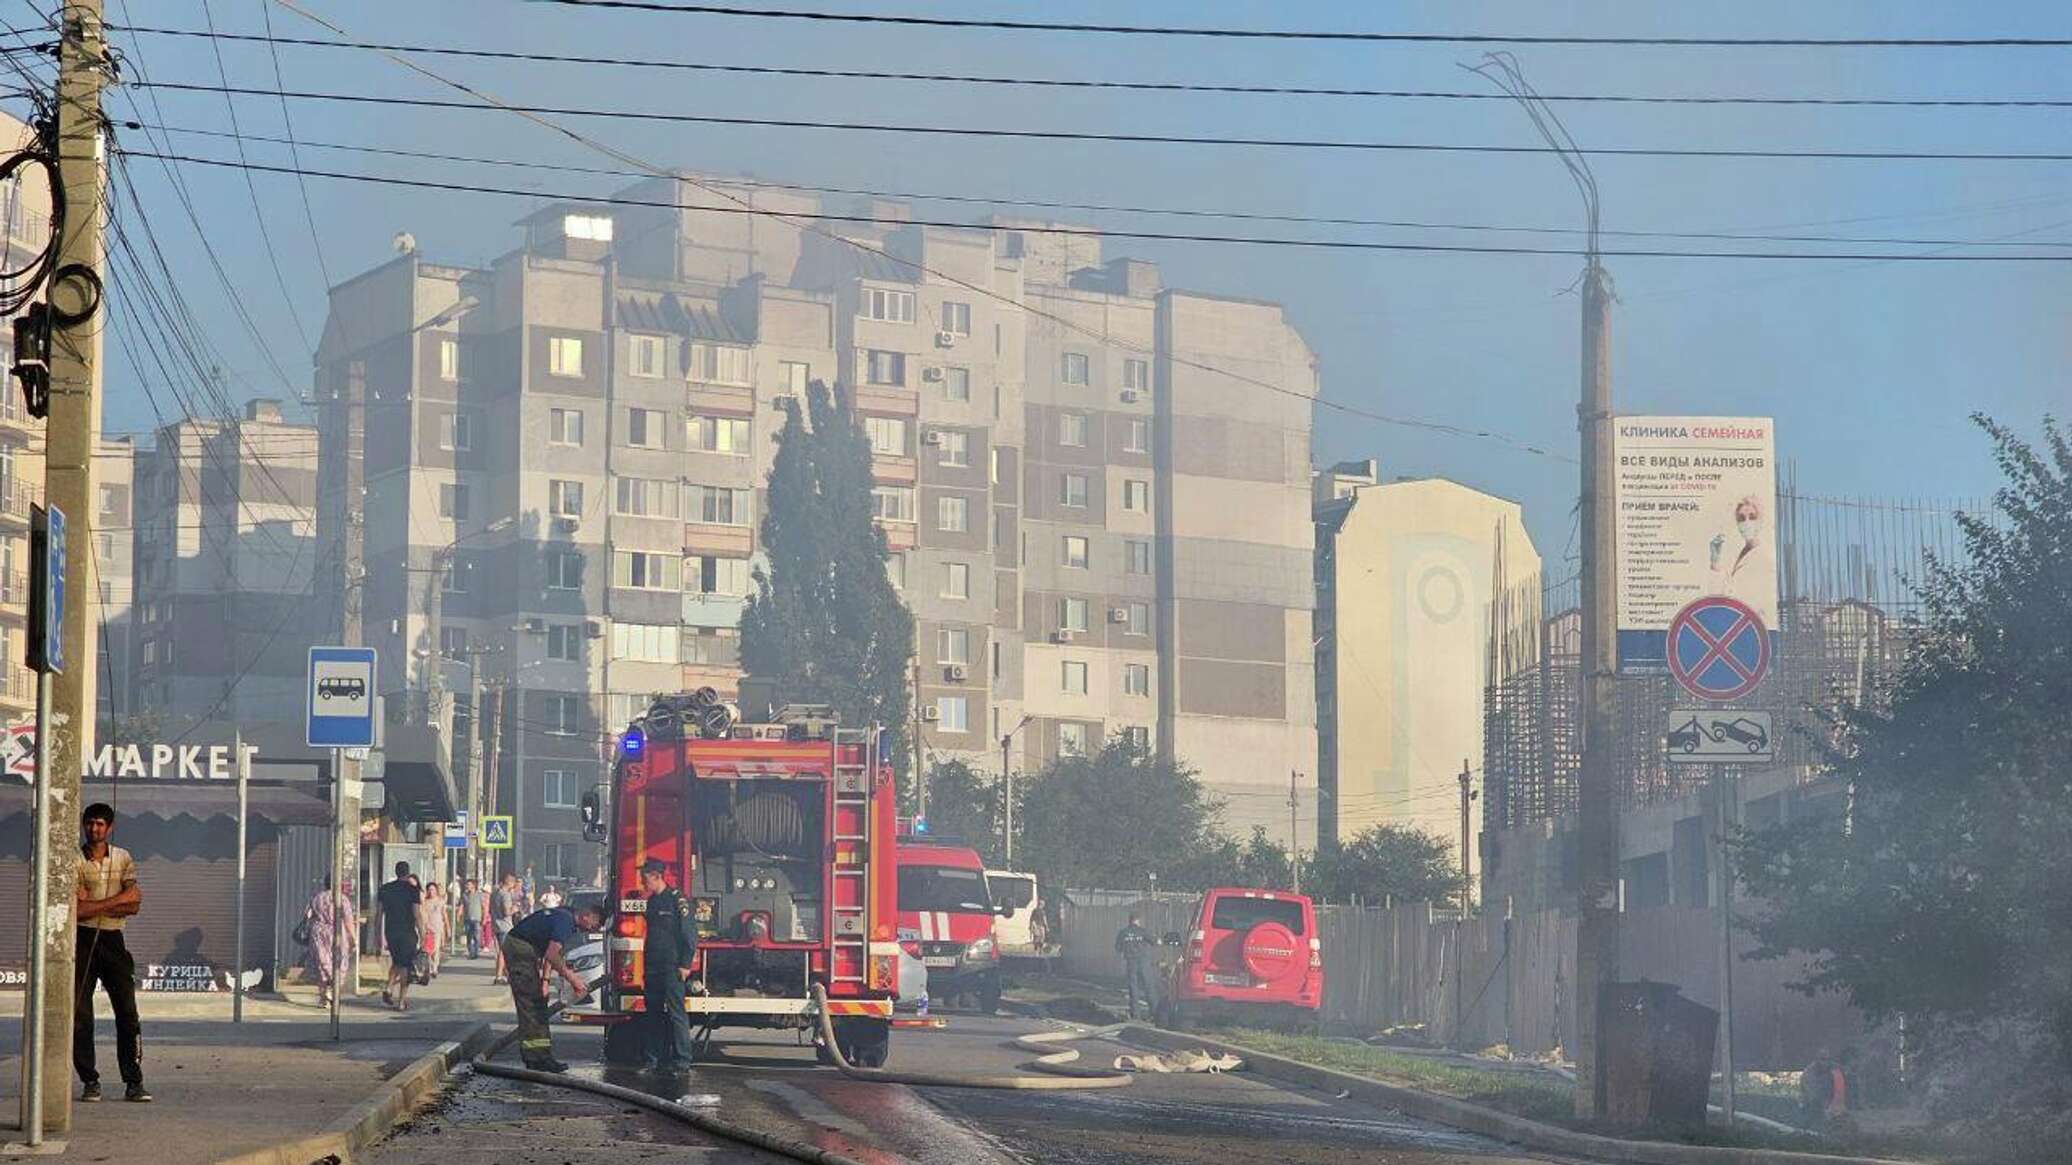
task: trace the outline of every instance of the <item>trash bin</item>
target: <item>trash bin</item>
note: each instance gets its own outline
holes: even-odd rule
[[[1719,1012],[1684,998],[1676,985],[1644,981],[1607,983],[1600,1005],[1600,1048],[1605,1116],[1613,1124],[1699,1127],[1705,1124]]]

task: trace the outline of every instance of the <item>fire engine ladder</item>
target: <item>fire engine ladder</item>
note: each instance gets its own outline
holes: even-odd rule
[[[869,952],[868,875],[869,863],[889,859],[890,855],[869,854],[869,824],[871,820],[872,775],[876,769],[877,733],[869,729],[836,729],[833,746],[834,810],[833,838],[836,855],[833,872],[833,901],[830,913],[833,929],[831,983],[864,984]],[[850,754],[860,758],[857,763],[844,763]]]

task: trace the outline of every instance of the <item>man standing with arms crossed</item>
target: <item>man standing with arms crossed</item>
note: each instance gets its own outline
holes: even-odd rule
[[[81,1102],[99,1102],[102,1096],[94,1043],[93,987],[97,980],[107,992],[116,1021],[118,1062],[128,1102],[150,1102],[153,1098],[143,1084],[141,1065],[141,1028],[136,1005],[135,964],[122,935],[125,920],[140,911],[141,897],[134,860],[127,851],[110,843],[115,816],[112,806],[95,802],[82,813],[82,859],[78,866],[75,983],[74,1062],[82,1083]]]
[[[696,936],[689,903],[667,881],[667,865],[659,859],[650,858],[638,869],[645,897],[646,934],[643,955],[645,1005],[651,1027],[647,1058],[649,1071],[662,1075],[679,1075],[689,1072],[693,1059],[685,1007],[686,988],[696,947]]]

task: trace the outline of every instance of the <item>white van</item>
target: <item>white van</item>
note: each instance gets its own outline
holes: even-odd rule
[[[994,935],[1001,957],[1012,960],[1048,960],[1060,954],[1060,945],[1051,941],[1035,875],[1030,873],[987,869],[985,873],[990,897],[996,905],[1007,910],[994,920]]]

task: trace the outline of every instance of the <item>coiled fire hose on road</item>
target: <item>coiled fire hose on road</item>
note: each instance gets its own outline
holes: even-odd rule
[[[873,1082],[938,1087],[1022,1090],[1075,1090],[1123,1087],[1135,1083],[1131,1074],[1070,1066],[1080,1057],[1076,1049],[1058,1047],[1066,1042],[1112,1034],[1122,1029],[1120,1025],[1090,1030],[1035,1033],[1016,1038],[1014,1047],[1037,1054],[1036,1059],[1020,1066],[1026,1074],[964,1076],[938,1073],[919,1073],[855,1067],[848,1062],[837,1041],[824,987],[816,983],[810,988],[816,1008],[821,1039],[839,1071],[848,1078]]]

